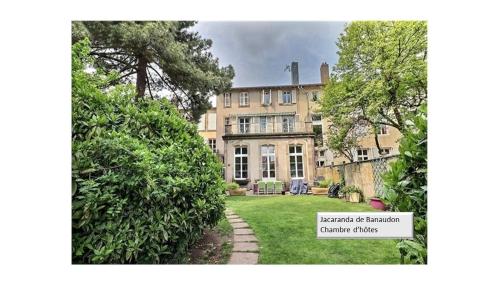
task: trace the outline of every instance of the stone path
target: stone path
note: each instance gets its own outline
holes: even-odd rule
[[[259,247],[257,243],[258,241],[249,225],[242,219],[238,216],[231,210],[227,209],[225,212],[228,219],[233,228],[233,251],[229,260],[228,264],[257,264],[258,260]]]

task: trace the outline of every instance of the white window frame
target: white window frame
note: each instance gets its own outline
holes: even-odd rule
[[[271,105],[272,101],[272,98],[271,89],[267,89],[269,90],[262,90],[262,104],[263,106],[267,106]]]
[[[235,146],[234,149],[234,162],[233,175],[235,180],[244,180],[249,178],[248,169],[249,165],[248,160],[248,147],[246,146]],[[238,157],[240,160],[240,175],[243,175],[244,170],[246,172],[246,176],[245,178],[241,177],[236,177],[236,171],[237,164],[236,166],[237,161],[236,160]],[[243,169],[243,158],[246,158],[246,170]],[[242,152],[243,147],[247,149],[247,153],[242,153]],[[240,149],[240,153],[238,155],[237,152],[238,147]]]
[[[294,130],[295,116],[282,116],[282,131],[283,133],[287,133],[294,132]],[[284,121],[287,120],[286,122]],[[286,126],[284,125],[287,124]],[[285,129],[286,127],[286,131]]]
[[[368,149],[362,148],[360,148],[356,150],[356,157],[357,161],[362,161],[369,160],[368,153]],[[361,155],[360,153],[361,150]]]
[[[216,152],[216,140],[215,138],[211,138],[207,140],[209,146],[215,154]]]
[[[285,104],[292,104],[292,91],[283,91],[282,94],[282,103]],[[290,97],[289,98],[289,99],[287,102],[286,96]]]
[[[267,116],[260,116],[259,119],[259,129],[261,133],[266,133],[267,131],[267,129],[269,121]],[[265,120],[265,122],[262,121]]]
[[[239,98],[239,105],[242,106],[249,106],[249,96],[248,92],[241,92]]]
[[[288,150],[289,154],[289,158],[290,164],[289,162],[290,172],[290,177],[293,179],[303,179],[305,174],[304,158],[303,154],[304,150],[302,145],[290,145]],[[300,163],[302,167],[302,177],[299,177],[298,160],[299,155],[302,159]],[[292,159],[294,160],[295,166],[295,171],[292,171]],[[301,152],[297,152],[297,147],[301,147]],[[291,147],[295,147],[294,148],[293,152],[289,152]],[[295,177],[293,176],[293,172],[295,172]]]
[[[261,148],[261,175],[261,179],[267,181],[272,181],[276,180],[276,149],[274,145],[262,145]],[[262,161],[262,157],[266,157],[266,162],[265,165]],[[274,173],[274,177],[270,177],[271,171],[275,172]],[[267,171],[268,176],[264,178],[264,172]],[[275,168],[271,169],[271,161],[274,167]],[[268,151],[270,150],[268,149],[272,147],[272,153]],[[263,151],[264,146],[266,148],[263,153]]]
[[[382,154],[378,153],[382,156],[386,156],[390,155],[392,149],[389,147],[385,147],[380,149],[383,151],[384,151],[384,150],[388,152],[386,154]]]
[[[231,93],[224,93],[224,107],[231,107]]]
[[[241,134],[245,134],[249,133],[250,129],[251,117],[239,117],[238,120],[238,132]],[[243,120],[249,120],[246,122],[240,122]],[[242,130],[242,124],[244,129],[245,128],[246,129]]]

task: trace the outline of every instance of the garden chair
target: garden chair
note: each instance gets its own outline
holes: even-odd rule
[[[266,182],[266,194],[274,194],[274,186],[275,188],[274,182],[270,181],[268,182]]]
[[[274,189],[275,193],[280,194],[282,193],[283,189],[283,182],[279,181],[275,181],[274,183],[275,185]]]
[[[257,184],[257,194],[264,194],[266,191],[266,183],[262,181],[259,181]]]

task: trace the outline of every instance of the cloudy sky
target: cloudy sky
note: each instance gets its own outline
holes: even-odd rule
[[[195,28],[202,36],[213,40],[212,53],[219,58],[221,65],[231,64],[235,69],[236,74],[233,83],[233,87],[289,84],[291,83],[290,72],[284,72],[285,67],[292,61],[299,61],[299,77],[300,83],[320,83],[319,67],[322,62],[327,62],[332,67],[337,61],[338,57],[336,53],[337,49],[335,43],[345,24],[344,22],[199,22]]]

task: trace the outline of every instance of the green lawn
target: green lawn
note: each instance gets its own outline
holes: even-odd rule
[[[320,240],[316,238],[316,212],[321,211],[376,211],[367,204],[348,203],[341,200],[315,196],[235,196],[226,198],[227,207],[231,208],[251,226],[259,240],[260,249],[259,263],[265,264],[399,264],[399,253],[395,246],[397,241],[391,240]]]

